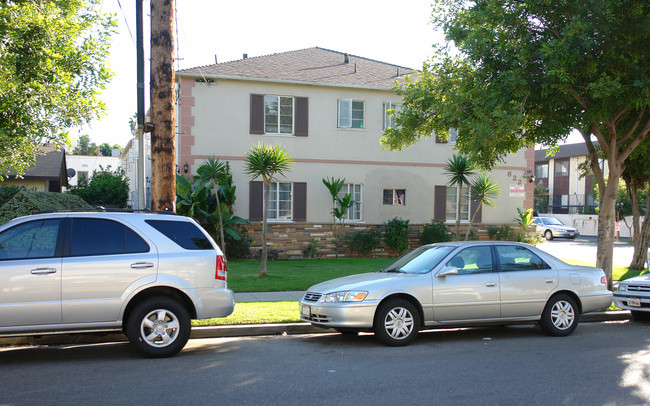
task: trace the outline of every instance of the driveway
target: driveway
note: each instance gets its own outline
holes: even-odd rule
[[[574,240],[566,239],[555,239],[551,241],[546,241],[536,246],[537,247],[561,259],[577,260],[596,263],[597,245],[597,238],[590,236],[580,236]],[[633,257],[634,249],[633,245],[629,242],[628,238],[615,243],[614,252],[613,264],[621,266],[629,266]]]

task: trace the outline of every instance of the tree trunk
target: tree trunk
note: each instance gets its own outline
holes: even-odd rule
[[[465,241],[468,241],[470,231],[476,217],[482,205],[482,200],[480,200],[476,210],[472,217],[467,230],[465,237]]]
[[[647,256],[648,246],[650,243],[650,197],[646,201],[646,214],[642,225],[640,229],[635,229],[634,252],[632,261],[629,268],[639,270],[644,269]],[[638,206],[637,207],[636,211],[639,211]]]
[[[457,203],[456,218],[456,241],[459,241],[460,224],[461,208],[461,204],[462,196],[461,198],[462,188],[462,184],[461,182],[457,188],[457,200],[456,205]]]
[[[150,81],[151,107],[151,118],[153,125],[151,136],[152,161],[151,166],[151,188],[152,210],[175,211],[176,207],[175,106],[175,74],[173,66],[174,56],[173,37],[174,15],[174,2],[170,0],[151,0],[151,77]]]
[[[218,194],[218,189],[217,185],[216,180],[213,179],[213,187],[215,192],[215,196],[217,205],[218,214],[220,230],[221,248],[223,254],[227,259],[226,250],[226,245],[223,227],[222,212],[221,214],[220,204],[220,200]]]
[[[261,267],[259,276],[266,276],[267,274],[266,268],[267,262],[267,238],[268,208],[270,193],[270,181],[268,185],[265,181],[264,204],[263,211],[262,248]]]
[[[608,289],[612,291],[613,254],[615,231],[615,206],[619,181],[617,174],[610,170],[607,184],[604,191],[600,192],[600,209],[598,221],[597,266],[603,269],[607,277],[608,283]]]

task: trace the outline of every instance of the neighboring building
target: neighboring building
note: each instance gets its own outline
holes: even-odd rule
[[[27,170],[19,179],[12,175],[2,183],[6,185],[23,185],[30,189],[38,191],[55,192],[61,193],[63,188],[68,185],[66,158],[66,154],[64,149],[58,150],[52,145],[48,144],[40,148],[45,154],[37,156],[35,165],[31,166]]]
[[[67,166],[70,174],[73,174],[68,181],[69,186],[76,186],[79,180],[82,178],[90,179],[94,171],[98,171],[109,168],[113,171],[121,166],[121,162],[119,149],[113,149],[113,156],[108,157],[106,156],[70,155],[67,156]],[[70,171],[72,168],[74,172]]]
[[[127,144],[120,157],[121,166],[124,170],[128,181],[129,191],[129,198],[127,204],[127,208],[138,208],[138,167],[137,163],[139,158],[138,138],[134,136]],[[144,139],[146,155],[145,164],[145,203],[144,207],[151,207],[150,203],[151,199],[151,148],[150,135],[145,132]]]
[[[542,183],[546,188],[547,196],[540,195],[536,197],[535,206],[536,211],[547,213],[571,214],[578,213],[594,213],[594,209],[598,204],[593,195],[593,190],[596,182],[591,173],[581,178],[579,166],[588,161],[588,151],[585,143],[560,145],[559,151],[554,156],[547,156],[548,149],[535,150],[535,184]],[[608,173],[607,166],[601,163],[606,178]]]
[[[436,218],[453,226],[456,218],[456,204],[462,205],[461,220],[468,224],[470,215],[467,191],[456,197],[456,187],[447,187],[448,176],[443,172],[454,148],[454,133],[450,142],[441,142],[432,136],[402,151],[393,152],[383,149],[379,142],[384,129],[394,123],[388,109],[399,109],[402,101],[393,89],[396,82],[404,84],[404,76],[414,74],[412,69],[321,48],[300,50],[188,69],[177,72],[178,90],[177,127],[177,160],[179,168],[189,167],[186,176],[191,176],[206,158],[214,156],[230,163],[234,183],[237,187],[236,214],[256,222],[262,219],[263,191],[261,179],[252,180],[245,173],[245,156],[252,146],[260,143],[281,144],[295,161],[293,168],[271,186],[271,201],[268,209],[270,221],[276,224],[331,223],[331,198],[322,178],[346,178],[345,192],[349,192],[358,203],[348,215],[347,224],[381,224],[395,217],[410,220],[411,224],[425,224]],[[530,148],[509,156],[506,163],[492,171],[491,175],[500,185],[502,191],[495,208],[484,207],[477,221],[489,224],[512,224],[518,208],[533,208],[533,187],[525,178],[532,173],[535,152]]]

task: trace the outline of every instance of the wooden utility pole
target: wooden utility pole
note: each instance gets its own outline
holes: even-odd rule
[[[174,60],[174,0],[151,0],[151,51],[150,84],[151,106],[151,119],[153,126],[151,137],[152,160],[151,167],[151,201],[153,210],[162,211],[176,211],[176,183],[175,128],[175,83]]]

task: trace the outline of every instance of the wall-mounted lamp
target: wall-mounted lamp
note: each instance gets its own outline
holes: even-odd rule
[[[187,162],[183,165],[184,174],[185,173],[186,175],[189,171],[189,166]]]
[[[532,170],[526,170],[528,171],[524,173],[523,178],[528,179],[528,183],[534,183],[535,179],[535,177],[532,173]]]

